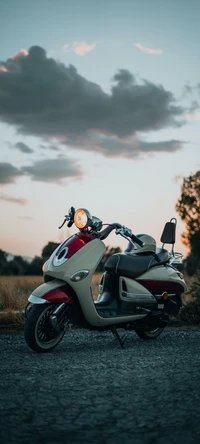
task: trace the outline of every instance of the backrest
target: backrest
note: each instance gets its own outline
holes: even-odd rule
[[[174,218],[173,218],[170,220],[171,221],[166,223],[162,234],[160,239],[164,246],[165,243],[174,245],[175,241],[176,230],[176,226],[177,220]]]

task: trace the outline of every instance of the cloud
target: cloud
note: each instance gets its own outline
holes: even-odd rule
[[[193,94],[195,88],[192,86],[191,86],[190,82],[188,82],[184,85],[183,90],[183,97]]]
[[[185,116],[188,120],[195,121],[196,121],[200,120],[200,112],[196,112],[198,113],[190,113]]]
[[[80,168],[77,162],[65,157],[59,157],[55,159],[48,159],[37,161],[30,166],[25,166],[21,169],[23,173],[29,175],[33,181],[45,182],[61,184],[63,183],[63,179],[79,179],[83,176]]]
[[[78,73],[75,67],[70,64],[68,67],[52,58],[48,58],[43,48],[35,46],[30,48],[28,55],[22,55],[13,59],[3,62],[5,67],[9,67],[9,72],[0,73],[0,120],[16,127],[19,133],[36,136],[42,138],[49,143],[56,141],[73,148],[79,145],[80,149],[88,150],[88,139],[90,143],[90,149],[106,155],[120,155],[120,146],[122,158],[125,152],[123,146],[127,147],[127,138],[139,138],[139,132],[157,131],[167,127],[177,127],[183,124],[183,116],[186,110],[177,104],[174,95],[169,91],[165,90],[163,86],[155,84],[144,79],[139,82],[132,73],[127,70],[121,69],[113,76],[111,93],[105,93],[98,84],[89,81]],[[92,149],[91,138],[94,139],[94,135],[107,135],[107,139],[98,143],[99,151],[95,144]]]
[[[66,52],[71,52],[71,51],[77,54],[78,55],[83,56],[89,52],[90,52],[96,47],[96,43],[91,43],[93,44],[89,45],[83,41],[79,42],[76,42],[76,41],[71,44],[65,44],[63,47],[63,51]]]
[[[8,69],[4,66],[0,66],[0,72],[8,72]]]
[[[22,174],[19,169],[18,169],[9,163],[0,163],[0,184],[8,184],[15,183],[16,179],[20,176],[22,175]]]
[[[78,161],[61,156],[54,159],[46,159],[34,162],[30,165],[23,166],[19,169],[8,163],[0,163],[0,184],[8,184],[15,183],[16,179],[21,176],[25,175],[30,177],[34,181],[53,183],[62,184],[64,179],[77,179],[77,180],[82,178],[82,172],[80,167]]]
[[[163,54],[163,50],[159,49],[149,48],[145,47],[141,44],[138,42],[139,43],[134,43],[134,44],[139,50],[148,54],[155,55],[161,55]]]
[[[22,142],[17,142],[14,146],[14,147],[19,149],[21,152],[29,154],[30,153],[31,153],[35,152],[24,143]]]
[[[15,198],[7,196],[3,194],[0,194],[0,201],[4,201],[6,202],[13,203],[21,205],[25,205],[27,204],[27,200],[22,198]]]
[[[40,148],[41,148],[43,149],[41,150],[46,149],[44,150],[49,149],[53,151],[60,151],[60,148],[56,145],[49,143],[51,144],[46,145],[42,144],[40,144]]]
[[[14,60],[20,57],[26,57],[28,55],[28,51],[26,49],[22,49],[14,55],[9,58],[13,60]]]
[[[100,133],[94,132],[89,133],[91,134],[83,142],[82,138],[77,138],[69,141],[69,143],[73,148],[81,150],[94,151],[107,157],[139,158],[142,155],[152,153],[163,153],[161,152],[172,153],[181,150],[185,142],[178,140],[161,141],[153,142],[147,142],[136,137],[132,137],[124,139],[119,139],[118,137]]]

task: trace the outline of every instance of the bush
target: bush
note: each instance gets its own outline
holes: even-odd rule
[[[184,306],[180,313],[179,318],[180,320],[189,324],[200,324],[200,271],[199,269],[191,281],[191,283],[188,292],[190,294],[191,300],[188,304]]]

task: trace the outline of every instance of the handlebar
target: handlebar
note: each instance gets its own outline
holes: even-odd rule
[[[113,229],[116,229],[116,234],[121,234],[123,237],[128,238],[129,238],[134,242],[136,243],[143,248],[144,244],[138,237],[134,235],[130,229],[121,225],[118,223],[114,223],[110,225],[98,234],[98,238],[101,240],[103,240],[110,234]]]
[[[144,246],[144,242],[141,241],[138,237],[133,234],[129,237],[132,239],[132,240],[140,246],[143,247]]]
[[[119,234],[124,237],[128,240],[131,240],[136,243],[143,248],[144,244],[137,236],[135,236],[130,229],[118,223],[113,223],[109,225],[106,228],[100,232],[94,234],[101,240],[104,240],[110,234],[113,229],[116,229],[116,234]],[[71,207],[68,215],[65,215],[65,218],[62,224],[58,229],[62,228],[65,223],[68,222],[68,227],[70,227],[73,225],[74,221],[75,208]],[[87,225],[92,229],[95,228],[91,225]],[[102,221],[98,220],[99,221],[101,222]],[[101,224],[102,227],[102,222]]]
[[[117,223],[112,223],[114,224],[111,224],[103,230],[102,231],[98,233],[97,237],[101,240],[103,240],[110,234],[113,229],[121,228],[121,225]]]

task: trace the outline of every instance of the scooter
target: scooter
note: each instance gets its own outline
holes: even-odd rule
[[[156,242],[154,238],[146,234],[134,235],[130,229],[118,223],[103,224],[99,218],[92,216],[87,209],[71,207],[60,228],[68,221],[68,228],[75,224],[79,231],[63,242],[52,254],[43,267],[44,283],[34,290],[28,299],[28,304],[25,311],[26,316],[24,333],[26,342],[31,349],[37,352],[48,352],[58,345],[67,331],[73,327],[78,327],[102,331],[110,330],[123,348],[125,342],[120,336],[118,329],[134,330],[139,337],[145,340],[157,338],[168,324],[171,316],[176,316],[182,305],[181,295],[187,288],[181,271],[182,263],[182,254],[174,252],[176,221],[175,217],[166,223],[161,238],[162,248],[156,248]],[[106,248],[103,241],[113,231],[128,240],[128,245],[124,253],[115,254],[109,257],[105,264],[105,270],[100,281],[98,299],[94,301],[91,288],[92,278],[105,252]],[[171,253],[164,248],[165,243],[172,244]]]

